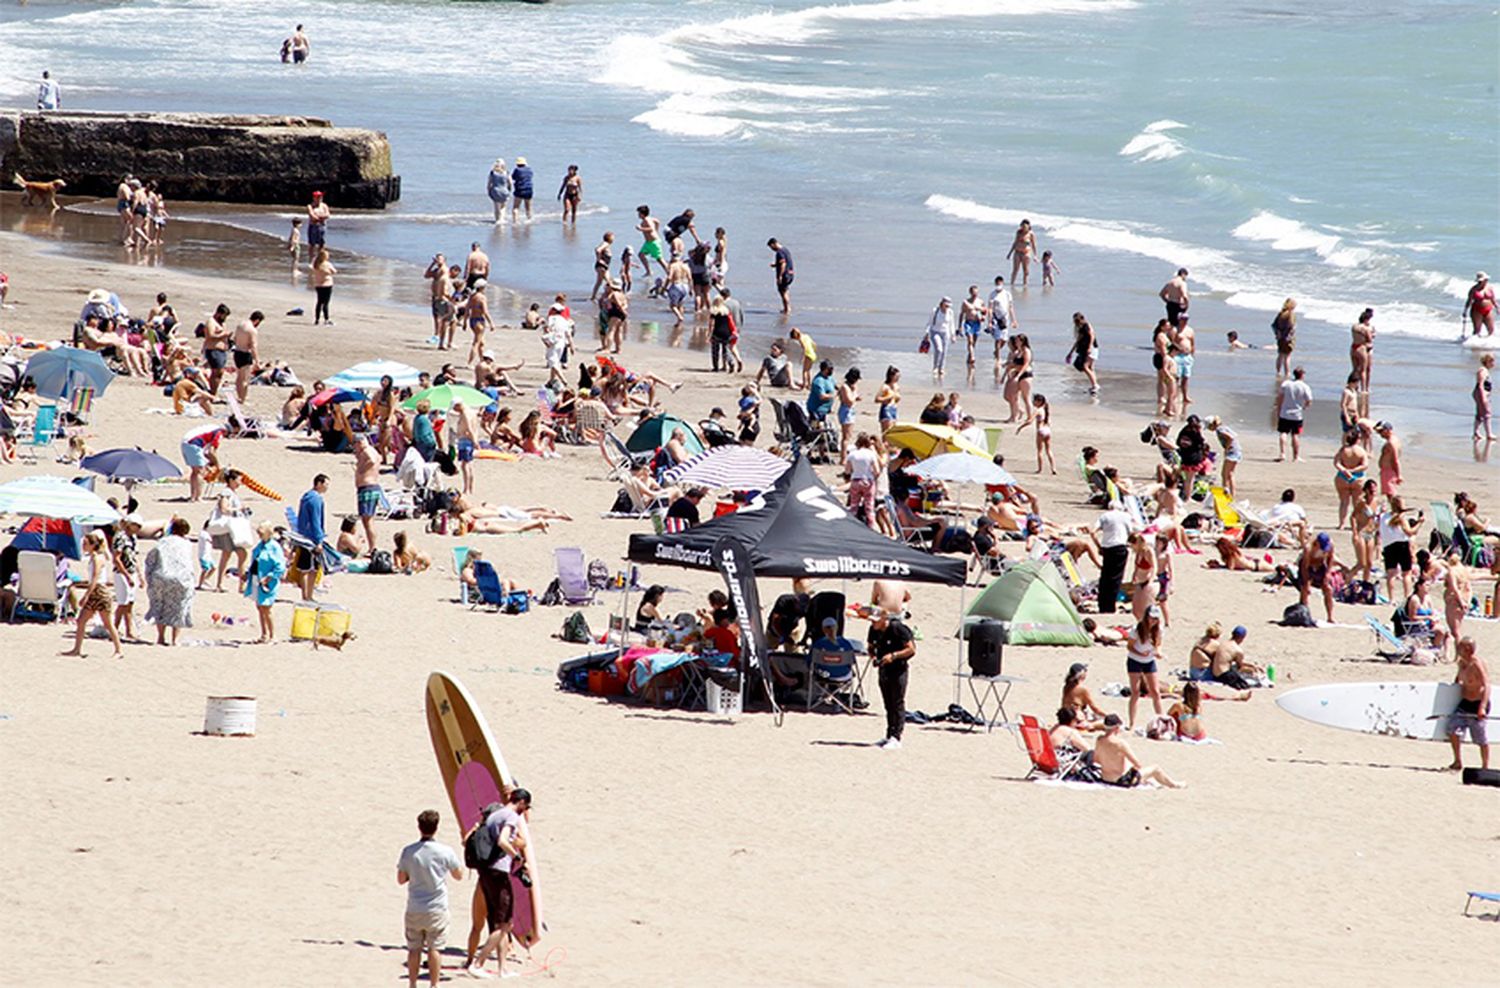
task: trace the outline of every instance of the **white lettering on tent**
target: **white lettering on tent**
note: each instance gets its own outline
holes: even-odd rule
[[[796,500],[819,510],[816,517],[821,520],[833,521],[848,517],[847,512],[836,502],[829,498],[826,491],[819,487],[808,487],[796,493]]]
[[[803,557],[802,563],[805,570],[809,575],[828,574],[890,576],[904,577],[910,575],[910,565],[894,560],[862,559],[850,556],[841,556],[830,558]]]

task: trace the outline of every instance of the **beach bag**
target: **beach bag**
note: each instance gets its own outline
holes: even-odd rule
[[[563,598],[561,590],[560,581],[554,577],[538,601],[541,606],[556,606],[563,603]]]
[[[609,512],[612,514],[635,514],[634,505],[626,489],[622,488],[617,491],[617,495],[613,505]]]
[[[1285,607],[1281,624],[1287,627],[1302,627],[1307,628],[1316,627],[1315,623],[1307,606],[1299,603]]]
[[[486,868],[492,866],[499,858],[502,852],[491,828],[485,824],[489,816],[503,807],[501,803],[491,803],[482,809],[481,823],[464,839],[464,861],[466,866],[472,869]]]
[[[611,576],[607,563],[601,559],[596,559],[588,562],[587,573],[587,581],[590,588],[594,590],[603,590],[608,586]]]
[[[1356,579],[1349,582],[1339,599],[1343,603],[1359,605],[1373,605],[1377,603],[1377,586],[1372,582]]]
[[[931,340],[929,336],[924,336],[919,343],[919,353],[926,354],[930,352],[931,348]]]
[[[584,644],[592,642],[593,636],[582,611],[574,611],[563,623],[560,634],[563,641],[567,642]]]
[[[377,549],[371,553],[366,570],[367,574],[387,575],[394,572],[393,558],[389,550]]]
[[[530,591],[514,591],[506,595],[504,605],[504,612],[508,614],[528,613],[530,605]]]

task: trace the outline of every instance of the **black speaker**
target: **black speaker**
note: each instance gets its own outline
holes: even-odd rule
[[[1500,787],[1500,770],[1475,768],[1464,768],[1462,774],[1462,782],[1466,785],[1478,785],[1496,787]]]
[[[1001,674],[1004,631],[1002,623],[994,620],[983,620],[971,626],[969,632],[968,662],[972,673],[979,676],[995,676]]]

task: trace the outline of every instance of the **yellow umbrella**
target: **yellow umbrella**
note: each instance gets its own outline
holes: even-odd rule
[[[986,450],[961,437],[958,431],[948,426],[921,424],[895,424],[884,435],[884,441],[902,448],[909,449],[920,458],[947,453],[966,453],[990,460],[990,455]]]

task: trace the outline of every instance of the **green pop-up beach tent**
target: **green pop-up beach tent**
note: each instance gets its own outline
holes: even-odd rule
[[[966,626],[983,619],[999,620],[1007,624],[1006,644],[1015,645],[1047,645],[1090,646],[1091,640],[1055,566],[1049,560],[1022,562],[995,579],[975,600],[966,613],[964,621]]]

